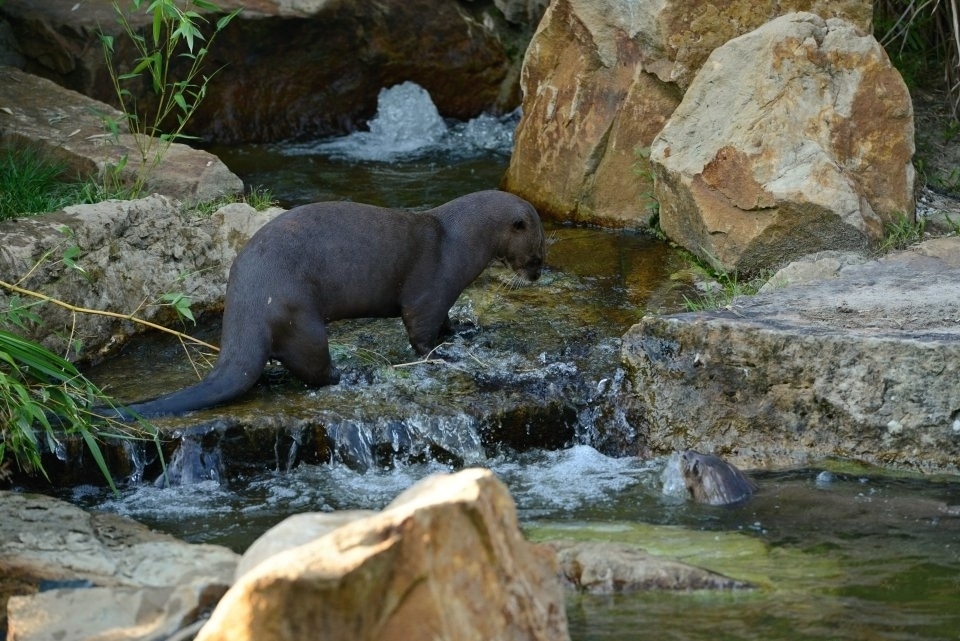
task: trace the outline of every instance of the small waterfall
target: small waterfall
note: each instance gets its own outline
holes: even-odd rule
[[[380,91],[376,116],[368,122],[368,131],[359,131],[346,136],[286,147],[283,152],[287,155],[323,155],[344,160],[388,162],[413,159],[431,154],[441,154],[461,157],[494,151],[508,155],[512,150],[514,130],[519,118],[518,112],[501,117],[484,114],[467,122],[446,121],[441,117],[428,92],[417,84],[409,81]]]

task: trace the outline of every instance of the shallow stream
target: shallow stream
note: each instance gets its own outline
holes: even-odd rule
[[[761,489],[749,503],[731,508],[702,507],[663,493],[661,478],[669,459],[620,456],[597,431],[616,418],[616,399],[603,391],[618,379],[618,337],[646,310],[669,311],[680,306],[683,292],[669,282],[671,273],[683,267],[676,254],[660,242],[627,234],[554,228],[544,282],[522,290],[508,290],[496,272],[484,276],[453,311],[468,327],[450,349],[448,365],[418,366],[417,374],[401,375],[379,361],[403,362],[406,348],[402,330],[388,325],[346,324],[330,333],[343,347],[333,357],[347,373],[344,386],[311,394],[295,388],[293,395],[314,404],[343,401],[345,414],[354,400],[399,389],[417,405],[452,404],[477,381],[487,381],[487,395],[511,404],[529,392],[571,394],[575,416],[556,428],[565,438],[547,448],[496,447],[489,442],[451,448],[461,456],[368,459],[363,466],[350,456],[300,460],[292,469],[267,465],[235,471],[224,485],[210,480],[187,486],[130,485],[115,498],[99,487],[82,485],[66,491],[67,498],[86,507],[116,511],[191,541],[221,543],[240,551],[266,529],[294,512],[382,507],[421,477],[467,464],[490,467],[506,482],[517,502],[522,524],[532,538],[566,537],[623,540],[754,583],[757,589],[732,592],[651,593],[603,596],[568,594],[568,613],[573,640],[678,639],[688,641],[734,639],[960,640],[960,479],[903,478],[834,461],[803,470],[752,472]],[[296,145],[215,150],[248,184],[268,186],[287,207],[311,200],[348,198],[396,207],[429,207],[470,191],[496,187],[508,160],[510,119],[438,124],[419,102],[396,113],[426,113],[425,121],[371,127],[370,136]],[[187,383],[191,375],[174,345],[139,345],[96,376],[119,395],[143,396],[146,380],[159,391]],[[237,406],[209,415],[269,411],[275,389],[267,387]],[[498,372],[508,369],[525,384],[502,393]],[[420,134],[425,143],[418,149],[390,147]],[[501,307],[512,307],[532,324],[499,316]],[[534,306],[550,305],[555,317],[570,316],[562,325]],[[354,348],[358,342],[380,355],[366,358]],[[416,100],[415,90],[396,99]],[[535,299],[538,287],[549,294]],[[557,314],[566,305],[577,311]]]

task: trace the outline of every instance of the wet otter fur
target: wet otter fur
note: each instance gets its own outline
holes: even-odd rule
[[[751,497],[757,490],[755,483],[736,467],[717,456],[702,454],[691,449],[680,453],[679,460],[680,472],[689,495],[695,502],[713,505],[733,505],[744,501]]]
[[[501,259],[530,282],[539,278],[545,255],[544,233],[537,213],[530,203],[509,193],[491,190],[469,194],[430,210],[418,213],[350,202],[319,202],[290,209],[263,226],[239,253],[228,275],[220,354],[215,366],[202,381],[170,394],[128,406],[129,411],[146,418],[178,414],[221,404],[246,392],[258,381],[269,359],[279,360],[290,372],[310,386],[320,386],[336,382],[328,347],[327,322],[340,319],[368,317],[402,317],[412,347],[420,356],[432,350],[451,329],[448,312],[461,293],[493,259]]]

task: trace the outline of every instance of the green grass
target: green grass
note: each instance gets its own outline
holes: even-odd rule
[[[913,244],[917,243],[923,240],[925,221],[919,219],[914,222],[901,212],[892,223],[888,223],[886,227],[887,232],[878,247],[879,253],[885,253],[894,250],[902,250]]]
[[[724,270],[716,258],[708,255],[705,259],[686,251],[682,251],[690,265],[690,269],[695,275],[694,280],[703,283],[705,287],[699,292],[696,298],[683,297],[684,307],[687,311],[709,311],[729,307],[733,300],[738,297],[756,294],[772,273],[765,271],[745,280],[735,271]]]
[[[67,205],[78,203],[83,196],[84,188],[83,183],[65,181],[65,165],[51,159],[38,150],[25,147],[5,148],[0,154],[0,220],[14,218],[39,213],[55,211]]]

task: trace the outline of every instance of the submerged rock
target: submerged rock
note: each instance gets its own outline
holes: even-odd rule
[[[560,540],[545,543],[556,550],[562,578],[578,590],[595,594],[607,594],[651,590],[745,589],[753,587],[750,583],[732,578],[682,562],[649,553],[639,547],[625,543],[602,541],[574,542]]]
[[[457,638],[465,641],[490,639],[559,641],[568,637],[563,597],[552,551],[525,541],[518,527],[515,507],[505,487],[488,470],[470,469],[456,474],[431,476],[402,494],[380,514],[352,521],[320,538],[265,559],[237,580],[199,633],[196,641],[271,639],[277,641],[323,637],[328,640]]]

